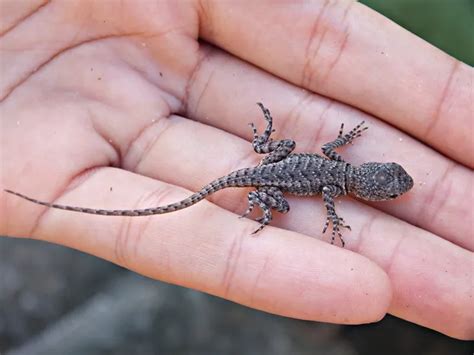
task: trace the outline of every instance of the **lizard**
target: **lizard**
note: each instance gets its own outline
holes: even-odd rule
[[[325,233],[330,223],[332,223],[331,244],[333,244],[337,235],[343,247],[345,243],[342,234],[342,228],[351,229],[336,212],[334,198],[348,194],[367,201],[375,201],[392,200],[413,188],[413,178],[398,164],[393,162],[387,163],[369,162],[356,166],[347,162],[334,150],[350,143],[368,128],[363,121],[347,133],[343,133],[344,126],[342,122],[337,138],[325,144],[321,148],[324,156],[313,153],[292,153],[296,145],[295,141],[290,139],[274,140],[270,137],[274,131],[272,114],[261,102],[257,103],[262,111],[267,124],[262,134],[258,134],[254,123],[249,123],[253,133],[252,147],[257,154],[266,154],[258,165],[254,167],[238,169],[205,185],[201,190],[178,202],[162,206],[139,209],[110,210],[71,206],[41,201],[11,190],[5,189],[5,191],[37,204],[52,208],[104,216],[145,216],[169,213],[189,207],[222,189],[234,187],[252,187],[256,189],[248,193],[248,208],[240,218],[247,217],[257,204],[264,214],[255,220],[261,224],[252,234],[257,234],[272,221],[272,209],[284,214],[290,211],[290,206],[283,193],[301,196],[322,195],[327,214],[322,233]]]

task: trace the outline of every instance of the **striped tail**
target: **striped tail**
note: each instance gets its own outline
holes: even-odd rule
[[[249,168],[239,170],[216,180],[203,187],[201,190],[178,202],[162,206],[140,209],[125,209],[117,210],[97,209],[64,205],[56,204],[38,200],[14,191],[6,189],[4,191],[22,198],[31,202],[51,208],[90,214],[109,216],[145,216],[169,213],[189,207],[204,199],[215,192],[228,187],[238,187],[251,186],[248,175],[253,169]]]

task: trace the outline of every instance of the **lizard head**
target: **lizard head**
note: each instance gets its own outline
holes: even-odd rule
[[[348,192],[362,199],[371,201],[390,200],[395,198],[410,190],[413,186],[413,180],[409,174],[398,164],[394,163],[381,163],[369,162],[353,168],[351,172],[347,177],[347,186]]]

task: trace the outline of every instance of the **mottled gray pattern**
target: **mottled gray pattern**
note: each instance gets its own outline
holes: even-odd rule
[[[229,187],[253,187],[257,189],[248,194],[249,207],[242,217],[247,216],[257,204],[264,213],[258,220],[260,226],[254,233],[260,232],[272,219],[272,209],[285,214],[291,209],[282,192],[301,196],[322,194],[327,213],[323,234],[332,222],[332,244],[337,234],[344,246],[340,228],[350,228],[335,211],[334,198],[341,195],[351,194],[360,198],[373,201],[394,199],[413,187],[413,180],[400,165],[393,163],[366,163],[356,167],[346,162],[333,149],[350,143],[368,127],[363,127],[364,121],[348,133],[343,135],[343,124],[337,138],[333,141],[323,145],[322,150],[326,157],[315,154],[291,154],[296,144],[290,139],[274,141],[269,137],[273,131],[271,114],[262,104],[258,103],[264,114],[267,124],[265,131],[259,136],[254,125],[250,124],[254,137],[252,144],[256,153],[267,154],[258,166],[235,171],[210,183],[186,199],[169,205],[136,210],[107,210],[68,206],[40,201],[10,190],[5,191],[41,205],[54,208],[91,214],[111,216],[143,216],[173,212],[191,206],[217,191]]]

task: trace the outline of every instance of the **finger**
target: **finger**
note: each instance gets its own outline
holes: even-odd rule
[[[338,212],[353,229],[345,234],[346,246],[374,260],[387,271],[396,285],[391,309],[393,313],[400,317],[437,330],[455,337],[468,338],[473,336],[472,315],[464,310],[470,308],[472,301],[472,286],[470,281],[474,274],[468,267],[473,254],[430,233],[410,225],[351,199],[338,199],[336,207]],[[224,174],[224,170],[231,171],[242,167],[255,165],[255,156],[248,154],[235,138],[219,130],[183,119],[174,119],[150,136],[159,137],[137,167],[141,173],[195,190],[216,177]],[[324,206],[320,198],[290,198],[291,212],[286,215],[275,214],[274,225],[319,238],[325,238],[320,234],[325,218]],[[210,198],[220,205],[240,214],[246,209],[246,191],[236,189],[218,192]],[[178,147],[172,143],[178,140],[183,143]],[[413,295],[413,290],[417,290],[417,294]]]
[[[130,218],[97,216],[52,209],[48,209],[11,196],[6,201],[6,212],[11,220],[20,218],[25,222],[23,229],[6,230],[7,235],[28,235],[77,249],[111,261],[147,276],[200,290],[256,308],[291,317],[341,323],[357,323],[375,321],[383,316],[391,298],[390,285],[384,272],[372,262],[358,255],[299,234],[270,227],[266,228],[257,238],[249,236],[256,226],[255,221],[239,220],[236,216],[206,201],[187,209],[166,215]],[[162,205],[182,199],[190,193],[166,184],[115,168],[103,168],[81,179],[81,183],[63,195],[57,202],[63,204],[77,204],[103,208],[124,208]],[[22,217],[39,208],[43,212],[37,220]]]
[[[349,1],[326,2],[321,0],[304,6],[288,3],[271,6],[259,3],[235,2],[231,4],[219,2],[209,2],[200,9],[200,36],[237,56],[297,85],[350,104],[374,115],[402,129],[463,164],[474,167],[474,155],[465,153],[472,149],[473,124],[469,124],[472,119],[472,84],[474,73],[472,68],[457,61],[363,5]]]
[[[205,59],[195,73],[193,82],[188,93],[187,109],[188,115],[202,122],[251,140],[251,131],[246,123],[254,122],[261,132],[265,124],[260,110],[254,102],[261,101],[270,109],[274,120],[274,139],[290,138],[296,140],[296,152],[321,152],[321,146],[336,137],[341,123],[345,123],[346,130],[365,120],[369,129],[349,147],[342,148],[341,153],[347,161],[356,165],[369,161],[394,161],[402,165],[415,180],[414,188],[405,196],[397,200],[375,204],[379,208],[397,217],[419,226],[470,250],[474,250],[471,226],[467,223],[452,223],[453,218],[460,221],[470,220],[471,201],[464,196],[474,191],[474,179],[472,171],[440,154],[396,129],[378,121],[371,116],[338,103],[300,89],[215,49],[204,49]],[[226,158],[231,162],[240,160],[252,152],[249,144],[241,144],[241,155]],[[230,145],[223,139],[215,145],[217,150]],[[207,166],[208,154],[196,160]],[[229,162],[218,172],[224,174],[229,173]],[[183,140],[192,139],[182,129]],[[219,151],[214,159],[221,160],[222,155]],[[229,99],[230,94],[240,100]],[[205,142],[212,142],[211,138],[206,138]],[[170,145],[177,145],[169,140]],[[212,169],[206,178],[210,177]]]
[[[465,312],[473,306],[472,296],[474,291],[472,281],[474,276],[472,267],[473,253],[452,244],[427,232],[391,219],[379,218],[374,215],[372,220],[361,226],[354,226],[356,232],[361,239],[357,251],[373,260],[387,272],[395,290],[390,313],[407,320],[430,328],[456,338],[468,340],[474,338],[474,317],[472,312]]]

